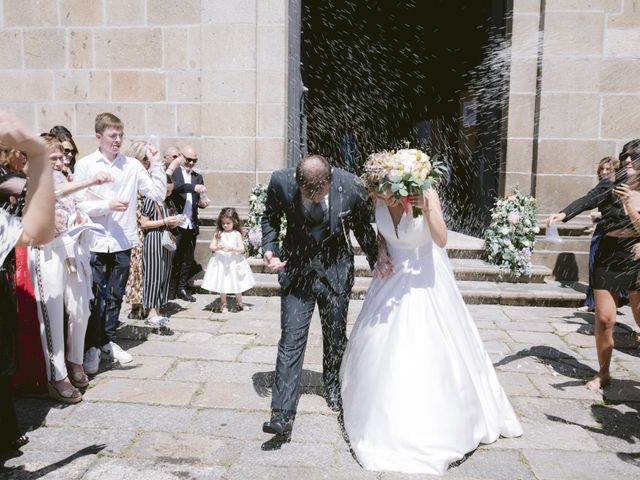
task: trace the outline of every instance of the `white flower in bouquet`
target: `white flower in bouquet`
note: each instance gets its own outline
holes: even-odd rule
[[[251,245],[255,248],[259,248],[262,243],[262,235],[261,226],[257,225],[250,228],[248,234],[248,240]]]
[[[369,182],[377,185],[378,193],[383,194],[390,191],[394,197],[401,200],[408,212],[409,206],[409,194],[420,193],[436,186],[444,170],[444,165],[440,162],[435,161],[432,163],[431,158],[425,153],[416,149],[402,149],[395,152],[383,152],[373,155],[366,165],[365,177],[369,177]],[[421,212],[414,208],[412,216],[417,217]]]

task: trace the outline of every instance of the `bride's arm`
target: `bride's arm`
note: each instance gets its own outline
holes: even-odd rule
[[[422,207],[423,212],[423,216],[429,227],[433,241],[441,248],[445,248],[447,241],[448,233],[446,224],[443,217],[441,205],[437,192],[433,189],[428,189],[423,193],[424,203]]]

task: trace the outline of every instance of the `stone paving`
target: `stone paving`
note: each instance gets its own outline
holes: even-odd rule
[[[41,396],[20,397],[17,401],[19,416],[31,439],[20,457],[2,458],[0,479],[159,479],[370,479],[393,480],[437,477],[363,471],[352,457],[342,436],[337,415],[329,410],[321,396],[321,337],[318,318],[313,322],[306,356],[303,389],[292,442],[275,451],[261,451],[261,444],[270,438],[260,430],[267,417],[279,329],[279,297],[248,297],[252,311],[223,314],[210,312],[214,296],[200,294],[196,303],[173,302],[172,335],[163,335],[133,322],[120,330],[121,342],[134,356],[134,362],[124,366],[102,364],[80,404],[65,407]],[[447,472],[445,479],[537,479],[562,480],[575,479],[640,478],[640,350],[629,348],[631,314],[627,306],[620,311],[612,369],[616,380],[602,393],[585,390],[583,383],[597,365],[593,334],[593,315],[566,308],[521,307],[493,305],[469,306],[504,387],[523,423],[525,436],[479,447],[467,460]],[[349,318],[352,324],[363,302],[352,301]]]

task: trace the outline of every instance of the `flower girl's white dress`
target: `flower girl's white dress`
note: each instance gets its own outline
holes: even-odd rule
[[[496,376],[493,366],[456,284],[446,252],[433,243],[428,227],[421,216],[413,220],[410,214],[402,216],[396,232],[386,203],[378,201],[375,222],[385,239],[395,272],[389,277],[372,281],[360,314],[351,333],[341,368],[344,425],[354,452],[364,468],[371,470],[442,474],[451,463],[462,458],[480,444],[494,442],[499,436],[512,437],[522,435],[521,426]]]
[[[256,284],[249,264],[243,254],[239,253],[216,251],[213,254],[208,263],[201,287],[212,292],[233,294],[234,293],[241,293],[251,288]],[[242,237],[239,231],[234,230],[221,233],[219,243],[227,247],[236,248],[242,244]]]

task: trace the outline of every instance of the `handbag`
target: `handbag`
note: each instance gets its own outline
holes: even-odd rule
[[[177,247],[176,243],[176,239],[174,235],[168,230],[164,230],[161,239],[161,243],[162,247],[171,252],[175,251]]]
[[[177,247],[176,243],[176,239],[167,226],[163,231],[161,239],[161,243],[162,247],[171,252],[175,251]],[[162,212],[157,203],[156,202],[155,206],[158,217],[164,220],[164,216]]]

